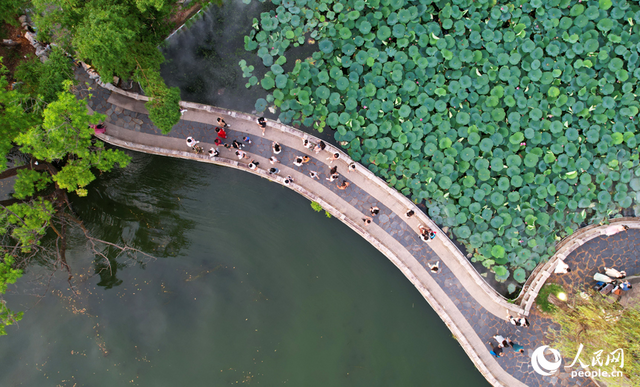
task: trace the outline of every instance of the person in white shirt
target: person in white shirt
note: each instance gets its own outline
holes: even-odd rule
[[[189,136],[186,140],[186,145],[191,148],[193,148],[197,143],[198,145],[199,141],[196,141],[193,137]]]
[[[604,270],[605,270],[605,274],[610,277],[616,279],[621,279],[625,277],[626,277],[626,271],[619,271],[613,268],[609,268],[605,267]]]
[[[554,273],[559,274],[564,274],[570,272],[571,272],[571,270],[567,264],[564,261],[560,260],[556,266],[554,270]]]

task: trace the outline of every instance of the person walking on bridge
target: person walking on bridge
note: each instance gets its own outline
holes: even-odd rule
[[[227,138],[227,134],[225,130],[223,128],[217,127],[216,126],[215,130],[219,138],[225,139]]]
[[[257,120],[258,124],[262,131],[262,136],[266,135],[265,134],[267,123],[265,117],[259,117]]]
[[[218,117],[217,120],[218,125],[221,127],[225,128],[229,128],[229,125],[220,117]]]
[[[186,138],[186,144],[189,148],[193,149],[199,142],[200,141],[196,141],[193,137],[190,136]]]

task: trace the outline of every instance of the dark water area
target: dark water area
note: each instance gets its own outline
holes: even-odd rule
[[[51,278],[43,269],[32,268],[7,297],[10,306],[26,312],[23,321],[0,340],[0,385],[5,386],[183,386],[204,386],[248,383],[264,385],[329,386],[412,386],[487,385],[444,324],[406,278],[385,257],[339,221],[312,210],[308,200],[283,187],[254,176],[221,167],[136,153],[129,168],[101,176],[90,188],[89,197],[72,201],[75,209],[95,237],[132,246],[155,256],[124,255],[108,264],[94,255],[79,234],[67,258],[74,271],[74,291],[68,290],[64,271]],[[113,249],[101,249],[110,258],[117,254]]]
[[[243,73],[238,63],[242,60],[255,67],[254,75],[261,79],[268,70],[254,52],[246,52],[244,45],[244,36],[249,34],[252,28],[253,18],[259,18],[260,13],[276,8],[273,4],[254,1],[247,5],[238,0],[224,2],[224,6],[212,5],[203,10],[190,27],[185,26],[166,41],[162,51],[167,61],[162,65],[162,75],[169,86],[178,86],[181,90],[181,96],[183,100],[208,104],[240,111],[251,112],[255,111],[255,100],[267,94],[258,85],[248,89],[245,85],[250,78],[243,78]],[[295,53],[287,56],[295,57]]]
[[[257,55],[244,49],[244,36],[250,34],[253,17],[259,18],[260,13],[275,9],[274,4],[254,1],[247,5],[238,0],[224,3],[224,7],[212,6],[205,10],[202,17],[194,21],[191,27],[185,27],[166,41],[162,51],[167,61],[162,68],[162,74],[168,85],[180,87],[182,99],[255,114],[255,100],[265,96],[266,92],[258,85],[248,88],[244,87],[249,78],[244,78],[238,62],[244,60],[255,67],[254,75],[261,79],[268,70]],[[507,297],[514,298],[520,293],[521,285],[511,278],[505,283],[497,282],[493,273],[486,269],[481,262],[470,262],[474,267],[496,291]],[[317,50],[317,44],[307,44],[288,50],[286,54],[288,61],[284,67],[287,72],[297,59],[304,59]],[[338,145],[334,138],[335,131],[327,127],[321,134],[312,128],[297,126],[302,130],[312,134],[334,145]],[[449,232],[449,236],[465,255],[467,250],[462,244],[458,243],[454,234]],[[511,282],[519,288],[516,292],[509,295],[507,287]],[[271,119],[277,119],[279,111],[274,114],[266,111],[262,114]]]
[[[168,85],[180,88],[182,100],[207,104],[224,108],[256,114],[255,103],[258,98],[265,98],[267,93],[260,87],[259,82],[269,69],[263,65],[262,60],[253,52],[246,51],[244,47],[244,36],[249,34],[252,29],[253,18],[260,19],[260,13],[269,11],[276,8],[272,3],[253,1],[248,5],[239,0],[224,1],[223,7],[212,5],[205,9],[190,27],[186,26],[168,39],[162,48],[162,52],[166,60],[160,72]],[[317,43],[311,44],[307,41],[304,45],[289,48],[285,54],[287,61],[282,67],[286,71],[291,71],[297,59],[304,60],[317,50]],[[249,88],[245,87],[250,78],[244,78],[239,64],[240,60],[245,60],[247,66],[254,66],[253,75],[258,77],[258,84]],[[298,128],[333,144],[337,144],[334,138],[334,130],[327,129],[321,134],[312,128],[300,126]],[[261,115],[274,120],[278,117],[279,111],[273,113],[266,109]]]

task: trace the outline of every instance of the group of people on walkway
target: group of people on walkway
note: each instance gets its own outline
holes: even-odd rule
[[[234,154],[241,160],[248,158],[247,154],[243,149],[247,145],[253,143],[249,136],[245,136],[240,140],[234,139],[230,142],[228,141],[228,135],[226,130],[230,127],[224,120],[222,117],[217,117],[217,126],[215,127],[216,137],[214,141],[215,147],[211,147],[208,152],[208,153],[211,158],[218,157],[220,154],[219,147],[222,146],[230,150],[235,149]],[[201,142],[190,136],[186,138],[186,145],[197,154],[204,154],[204,147],[197,145]],[[254,163],[253,167],[257,167],[257,163]],[[251,162],[248,167],[252,167]]]
[[[521,315],[519,315],[515,317],[511,315],[511,311],[507,308],[507,321],[508,321],[513,325],[523,327],[527,327],[531,326],[527,318]]]
[[[423,225],[419,225],[418,228],[421,241],[428,242],[436,237],[436,232],[431,229],[430,228]]]
[[[211,147],[209,154],[211,158],[220,156],[220,151],[218,147],[223,146],[228,149],[234,149],[234,155],[240,160],[249,159],[248,155],[243,149],[247,145],[252,143],[250,137],[244,136],[241,141],[234,139],[230,142],[228,140],[228,134],[226,130],[230,127],[222,117],[218,117],[215,129],[216,137],[214,141],[215,147]],[[276,140],[272,144],[272,151],[273,155],[268,160],[273,166],[266,171],[270,174],[277,174],[281,171],[274,165],[280,163],[279,156],[282,152],[284,148]],[[351,185],[346,179],[339,180],[340,176],[337,166],[333,166],[330,170],[327,179],[331,183],[336,182],[336,188],[340,190],[344,190]],[[326,144],[322,139],[317,143],[313,143],[307,139],[303,139],[303,146],[308,149],[313,151],[317,154],[328,148]],[[199,154],[204,153],[204,149],[199,145],[199,141],[190,136],[186,140],[186,144],[190,149]],[[293,162],[294,166],[299,167],[311,161],[311,157],[307,155],[296,156]],[[264,136],[267,126],[267,120],[263,117],[258,117],[257,122]],[[334,152],[327,159],[331,163],[340,158],[339,152]],[[257,169],[259,164],[256,160],[252,160],[248,163],[248,167],[253,170]],[[311,170],[308,175],[313,179],[320,179],[319,172]],[[287,176],[284,180],[285,185],[289,185],[295,181],[291,176]],[[355,171],[356,167],[354,162],[348,166],[348,172]]]
[[[366,216],[362,219],[365,226],[367,226],[372,223],[373,219],[373,217],[377,216],[380,212],[380,208],[376,205],[377,206],[371,206],[369,210],[369,212],[371,216]]]
[[[493,356],[497,358],[501,357],[505,355],[505,349],[511,349],[512,352],[519,353],[524,353],[524,347],[521,345],[512,341],[509,337],[504,337],[498,334],[493,336],[495,343],[491,341],[488,342],[491,348],[490,352]]]
[[[614,268],[603,267],[604,273],[596,272],[593,277],[596,282],[594,289],[600,292],[601,294],[606,296],[613,293],[616,297],[622,295],[622,292],[630,290],[632,286],[628,280],[624,280],[627,274],[624,270],[620,271]]]

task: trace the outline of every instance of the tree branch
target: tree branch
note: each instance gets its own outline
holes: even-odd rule
[[[47,163],[43,163],[39,163],[36,165],[32,165],[31,163],[21,166],[8,169],[0,173],[0,179],[5,179],[11,177],[16,176],[18,171],[22,169],[39,170],[43,170],[48,169]]]

